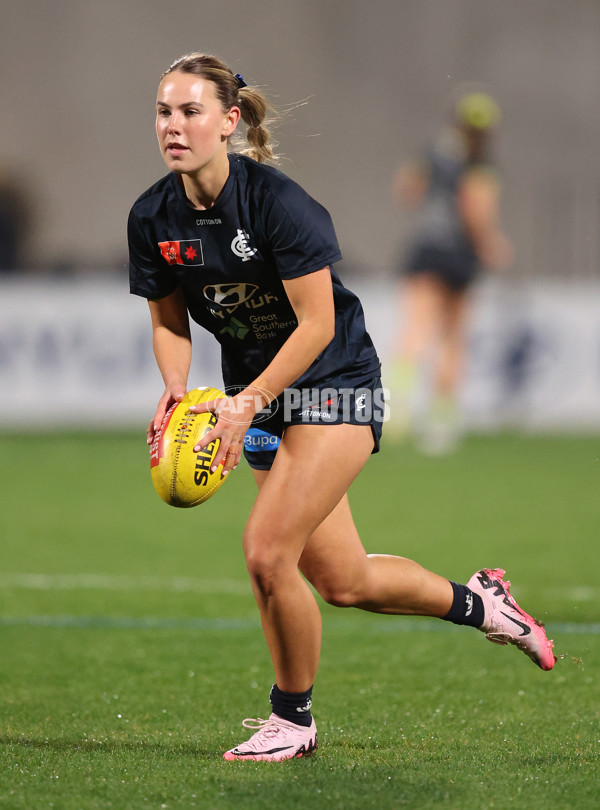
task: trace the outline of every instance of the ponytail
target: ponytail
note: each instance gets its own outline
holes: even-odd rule
[[[274,144],[268,124],[270,123],[266,117],[268,112],[275,112],[261,92],[253,88],[246,86],[239,89],[239,99],[238,104],[243,122],[246,126],[246,137],[250,147],[242,150],[242,154],[248,155],[260,163],[277,160],[273,148]]]

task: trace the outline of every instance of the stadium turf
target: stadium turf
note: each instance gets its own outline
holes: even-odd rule
[[[242,465],[212,500],[192,510],[175,510],[162,503],[152,490],[143,435],[97,434],[0,435],[0,493],[0,651],[0,808],[91,810],[95,808],[336,809],[462,807],[596,808],[600,720],[597,536],[600,523],[600,437],[471,437],[454,456],[427,459],[408,448],[388,446],[370,461],[351,491],[351,504],[367,550],[403,554],[457,581],[465,581],[478,566],[505,566],[517,600],[546,623],[562,658],[551,673],[543,673],[516,649],[488,644],[481,634],[432,620],[372,615],[324,606],[323,657],[313,697],[321,747],[315,757],[281,764],[225,763],[220,753],[245,738],[242,718],[266,715],[272,674],[240,548],[240,534],[255,491],[248,469]]]

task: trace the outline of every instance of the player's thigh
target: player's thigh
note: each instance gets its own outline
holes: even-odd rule
[[[338,503],[313,532],[306,542],[299,561],[299,569],[327,602],[342,603],[352,594],[358,584],[364,580],[367,563],[367,555],[354,522],[348,499],[348,494],[344,494]],[[259,490],[269,474],[269,471],[253,469],[253,474]]]
[[[358,594],[364,586],[367,573],[367,555],[353,520],[347,496],[345,494],[337,505],[313,532],[306,543],[298,565],[304,575],[326,601],[336,605],[354,604]]]
[[[277,553],[298,562],[305,544],[315,530],[336,507],[367,460],[373,448],[373,435],[369,425],[353,425],[349,424],[325,425],[293,425],[286,430],[277,452],[274,464],[268,474],[259,477],[260,488],[248,521],[244,538],[246,554],[251,553],[256,546],[277,548]]]

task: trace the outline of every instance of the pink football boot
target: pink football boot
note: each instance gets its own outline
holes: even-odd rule
[[[223,756],[224,760],[277,761],[282,761],[293,758],[298,758],[310,755],[317,749],[317,733],[314,718],[310,727],[300,726],[271,714],[268,720],[258,719],[245,719],[242,725],[247,728],[256,729],[255,733],[245,742],[226,752]]]
[[[547,638],[542,624],[521,609],[510,594],[510,581],[504,581],[505,571],[501,569],[482,569],[474,574],[466,586],[481,597],[484,605],[484,622],[480,630],[486,634],[486,638],[496,644],[505,645],[509,643],[515,645],[543,670],[551,670],[557,660],[553,653],[553,642]]]

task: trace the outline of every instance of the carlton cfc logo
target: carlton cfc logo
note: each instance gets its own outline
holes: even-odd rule
[[[257,249],[250,246],[248,241],[249,237],[247,233],[242,229],[237,229],[237,236],[231,241],[231,248],[234,254],[242,259],[242,261],[248,261],[253,255],[257,253]]]

